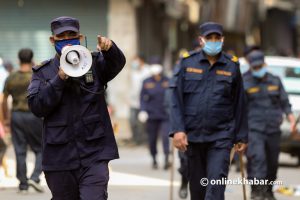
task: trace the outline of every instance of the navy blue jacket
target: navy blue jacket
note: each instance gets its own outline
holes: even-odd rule
[[[248,134],[246,102],[242,79],[237,58],[221,53],[219,58],[215,64],[211,66],[203,51],[193,52],[189,57],[182,59],[170,82],[171,96],[170,102],[171,137],[174,133],[182,131],[188,133],[188,141],[193,142],[210,142],[223,139],[231,139],[234,143],[239,142],[248,142]]]
[[[243,75],[245,90],[247,94],[248,103],[248,107],[249,131],[256,131],[268,134],[276,133],[280,133],[280,126],[282,122],[283,118],[283,113],[287,114],[287,115],[291,113],[291,106],[289,102],[288,96],[284,89],[282,84],[280,78],[269,73],[262,79],[258,79],[253,77],[250,70]]]
[[[28,89],[29,94],[28,99],[29,106],[32,112],[37,116],[43,118],[43,159],[42,166],[45,171],[69,170],[76,169],[81,166],[88,166],[92,163],[99,160],[111,160],[119,157],[116,143],[108,112],[103,90],[107,82],[111,80],[121,71],[124,66],[126,61],[124,55],[115,44],[107,51],[92,53],[93,61],[92,68],[94,83],[86,83],[84,76],[76,79],[70,78],[65,81],[58,76],[58,70],[60,65],[59,58],[56,56],[40,65],[33,68],[33,77]]]
[[[165,103],[165,99],[166,91],[168,88],[169,84],[169,80],[167,77],[163,76],[162,75],[161,80],[157,81],[152,77],[146,78],[143,82],[140,98],[141,110],[145,111],[149,114],[149,119],[162,120],[167,120],[168,118],[167,109]]]

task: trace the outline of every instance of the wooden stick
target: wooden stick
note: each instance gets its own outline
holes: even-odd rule
[[[172,144],[171,151],[172,156],[171,163],[170,178],[170,194],[169,199],[172,200],[173,200],[173,192],[174,186],[173,184],[174,180],[174,176],[175,160],[175,153],[174,144]]]
[[[243,184],[242,183],[243,191],[243,199],[246,200],[247,200],[246,191],[246,185],[244,183],[245,178],[244,169],[243,155],[244,154],[240,153],[239,154],[240,167],[241,173]]]

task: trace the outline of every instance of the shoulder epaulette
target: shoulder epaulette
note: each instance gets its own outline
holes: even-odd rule
[[[182,59],[188,58],[198,53],[200,51],[190,51],[185,53],[184,53],[182,57]]]
[[[51,59],[47,59],[49,60],[46,60],[37,65],[32,68],[34,72],[35,71],[36,71],[40,69],[49,63],[50,63]]]
[[[236,63],[240,62],[239,61],[238,57],[224,53],[226,54],[224,54],[225,56],[226,57],[232,61],[232,62]]]
[[[182,54],[182,58],[186,58],[190,56],[190,53],[188,52],[186,52]]]
[[[233,56],[232,55],[231,61],[236,62],[238,62],[239,59],[237,58],[239,57]]]

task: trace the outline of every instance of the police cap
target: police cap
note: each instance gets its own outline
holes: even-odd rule
[[[78,33],[80,28],[78,19],[66,16],[63,16],[56,18],[51,21],[51,30],[54,35],[59,34],[66,31],[73,31]]]
[[[250,66],[259,66],[264,64],[264,54],[263,52],[259,50],[254,50],[256,51],[253,51],[247,56]]]
[[[216,33],[222,35],[223,35],[223,29],[222,25],[219,24],[214,22],[207,22],[205,23],[204,23],[199,26],[200,34],[200,35],[205,36],[206,36],[212,33]]]

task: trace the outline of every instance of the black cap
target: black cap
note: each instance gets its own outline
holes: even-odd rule
[[[214,22],[208,22],[201,24],[199,27],[200,31],[200,35],[205,36],[206,36],[212,33],[216,33],[222,35],[223,35],[223,29],[222,25],[219,24]]]
[[[250,66],[259,66],[264,64],[264,53],[262,51],[258,50],[255,50],[253,51],[247,56]]]
[[[51,30],[54,35],[59,34],[66,31],[73,31],[78,33],[79,31],[80,26],[79,25],[79,21],[75,18],[70,17],[66,16],[63,16],[56,18],[51,21]]]

